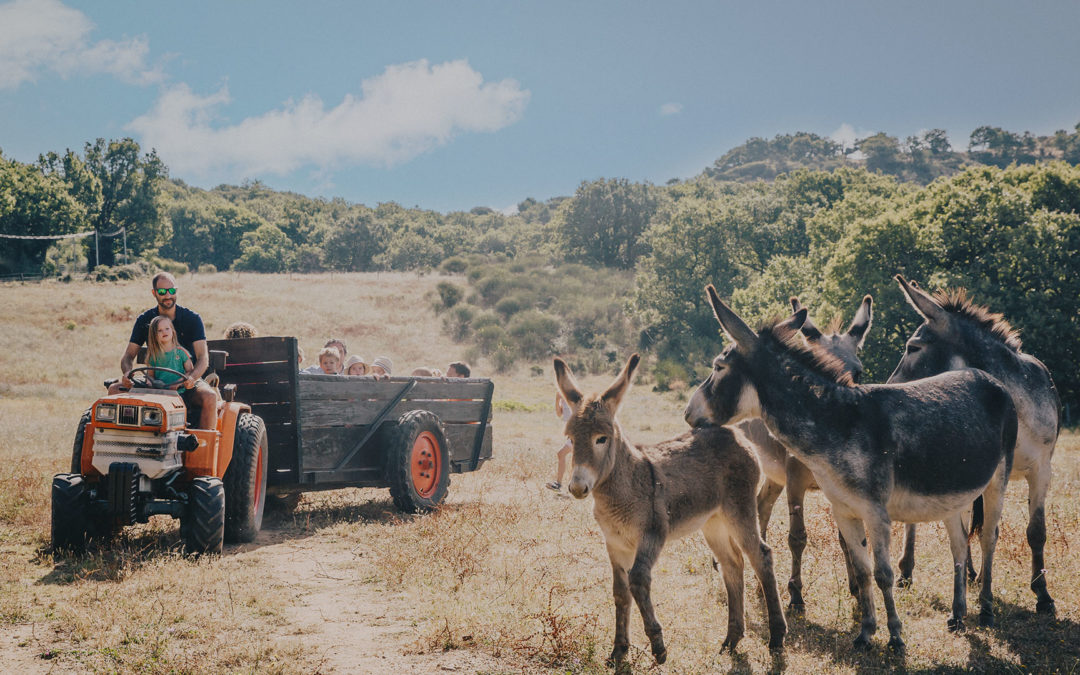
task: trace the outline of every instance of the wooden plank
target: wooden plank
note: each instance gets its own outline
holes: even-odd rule
[[[381,410],[386,406],[386,402],[361,400],[355,401],[319,400],[305,399],[301,401],[300,419],[305,429],[322,427],[359,426],[370,423]],[[482,401],[401,401],[386,419],[395,421],[408,411],[419,409],[429,410],[435,414],[446,424],[477,422],[484,408]]]
[[[386,400],[392,398],[409,379],[415,379],[417,383],[405,398],[412,400],[463,400],[484,399],[489,380],[480,379],[404,378],[392,378],[388,380],[376,380],[371,377],[348,377],[324,375],[300,374],[300,394],[302,399],[335,400],[346,400],[363,399]]]
[[[283,403],[292,406],[291,388],[289,382],[281,382],[277,383],[251,384],[237,384],[236,400],[245,403]]]
[[[313,471],[327,471],[335,468],[354,444],[366,432],[366,427],[352,427],[314,428],[307,427],[304,432],[302,442],[304,469],[305,475]],[[382,432],[376,434],[365,444],[344,469],[368,469],[381,471],[384,464],[385,443]]]
[[[482,426],[478,424],[444,424],[448,443],[451,462],[466,461],[470,459],[477,434]]]
[[[260,363],[279,361],[289,361],[291,352],[296,341],[294,337],[261,337],[257,338],[242,338],[227,340],[208,340],[208,348],[229,352],[226,369],[235,364]]]
[[[278,363],[229,365],[226,369],[219,374],[223,383],[288,382],[292,369],[287,361]]]
[[[251,404],[252,413],[262,417],[264,421],[269,424],[288,423],[293,423],[294,415],[291,405],[278,403]]]
[[[268,441],[268,484],[296,483],[299,479],[297,460],[297,451],[296,430],[292,425],[274,424],[268,424],[266,428]],[[283,474],[283,470],[289,472]]]

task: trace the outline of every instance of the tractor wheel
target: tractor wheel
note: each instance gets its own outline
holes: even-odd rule
[[[54,550],[66,550],[74,552],[81,552],[85,549],[88,526],[86,516],[88,504],[83,477],[79,474],[58,474],[53,477],[51,496],[51,539]]]
[[[430,511],[444,501],[450,482],[450,467],[448,446],[443,426],[437,415],[425,410],[413,410],[401,417],[396,428],[392,445],[387,457],[387,476],[393,501],[399,510],[410,513]]]
[[[229,542],[249,542],[254,540],[262,524],[266,498],[266,486],[268,463],[268,444],[264,422],[259,416],[243,412],[238,418],[232,457],[224,475],[226,508],[225,521],[225,539]]]
[[[81,455],[85,434],[86,426],[91,422],[92,409],[87,409],[82,415],[79,421],[73,445],[70,471],[74,474],[81,474]]]
[[[225,492],[221,480],[215,477],[195,477],[188,488],[188,503],[185,514],[181,518],[181,534],[184,541],[186,551],[191,554],[216,553],[220,554],[222,550],[225,514]]]

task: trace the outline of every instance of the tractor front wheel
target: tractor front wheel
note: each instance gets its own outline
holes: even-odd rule
[[[79,421],[73,445],[70,471],[74,474],[81,474],[82,470],[81,465],[81,459],[86,427],[91,422],[92,409],[87,409],[82,415]]]
[[[181,534],[184,541],[186,551],[191,554],[221,553],[224,535],[225,507],[225,491],[221,480],[215,477],[195,477],[188,488],[188,502],[185,514],[181,518]]]
[[[443,425],[436,414],[424,410],[414,410],[403,415],[399,420],[391,449],[387,458],[387,476],[393,501],[399,510],[410,513],[430,511],[442,503],[446,496],[450,481],[449,450]]]
[[[88,526],[86,516],[88,501],[83,478],[80,474],[59,474],[54,476],[51,494],[51,539],[54,550],[65,550],[78,553],[85,549]]]
[[[264,421],[259,417],[249,413],[240,413],[237,423],[232,456],[224,477],[226,508],[225,523],[225,540],[231,542],[252,542],[261,528],[265,506],[268,459],[268,445]]]

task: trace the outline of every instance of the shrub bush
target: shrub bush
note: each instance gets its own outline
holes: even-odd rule
[[[508,319],[515,314],[519,312],[524,308],[525,304],[520,296],[516,295],[504,298],[496,303],[494,307],[495,311],[505,319]]]
[[[197,273],[202,274],[212,274],[218,272],[217,267],[213,264],[208,263],[199,265],[197,269]]]
[[[472,332],[472,322],[476,313],[474,307],[467,305],[458,305],[451,310],[446,316],[443,321],[444,328],[451,336],[456,341],[461,341],[467,338]]]
[[[464,296],[464,289],[456,284],[444,281],[437,284],[437,291],[440,298],[441,304],[437,309],[441,310],[450,309],[459,303]]]
[[[528,310],[515,315],[510,321],[506,332],[513,338],[519,352],[528,359],[542,359],[554,353],[554,345],[559,335],[561,326],[559,321],[553,317],[536,310]]]
[[[463,274],[468,267],[467,261],[463,258],[459,256],[453,256],[446,259],[438,266],[441,273],[450,275]]]

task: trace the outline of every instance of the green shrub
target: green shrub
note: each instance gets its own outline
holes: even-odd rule
[[[519,312],[525,307],[525,304],[520,296],[515,295],[499,300],[494,307],[495,311],[506,319]]]
[[[200,274],[212,274],[218,272],[217,268],[214,264],[206,263],[198,266],[197,271]]]
[[[501,327],[502,322],[499,316],[492,312],[488,311],[484,311],[475,315],[472,324],[473,331],[478,331],[486,327],[493,325]]]
[[[439,266],[439,270],[444,274],[463,274],[468,267],[467,261],[463,258],[459,256],[453,256],[444,260]]]
[[[651,370],[655,381],[654,391],[662,392],[685,389],[688,385],[691,375],[681,363],[670,359],[660,359]]]
[[[495,325],[486,325],[475,330],[475,339],[478,346],[483,353],[487,355],[492,355],[499,347],[509,345],[506,331],[501,325]]]
[[[508,372],[513,366],[516,360],[516,355],[510,345],[502,345],[495,350],[491,357],[497,372],[502,373]]]
[[[456,284],[444,281],[437,284],[437,291],[440,297],[441,305],[438,309],[450,309],[459,303],[464,296],[464,289]]]
[[[473,329],[472,324],[475,314],[474,307],[467,305],[458,305],[451,310],[446,316],[443,321],[444,328],[451,336],[456,341],[461,341],[467,338],[471,333]]]
[[[554,353],[554,346],[560,332],[561,324],[556,318],[536,310],[528,310],[515,315],[510,321],[506,332],[513,338],[519,352],[527,358],[532,359],[542,359]]]

